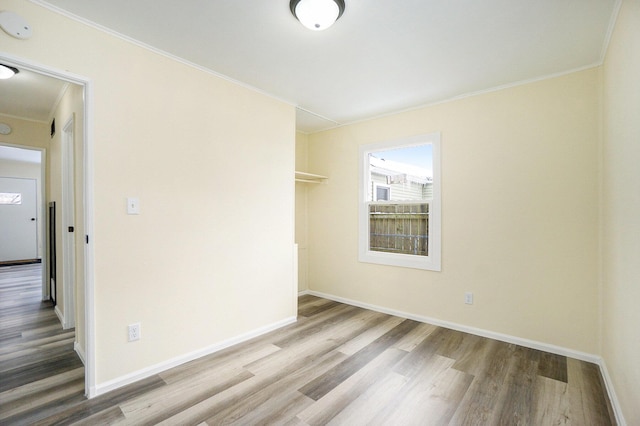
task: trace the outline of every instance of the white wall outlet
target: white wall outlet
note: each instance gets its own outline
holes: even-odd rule
[[[140,214],[140,201],[138,197],[128,197],[127,200],[127,214],[132,215],[136,215]]]
[[[473,293],[471,292],[466,292],[464,296],[464,300],[465,304],[473,304]]]
[[[130,342],[140,340],[141,336],[141,334],[140,323],[136,323],[134,324],[130,324],[128,327],[128,341]]]

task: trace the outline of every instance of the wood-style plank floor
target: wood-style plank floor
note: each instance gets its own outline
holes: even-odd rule
[[[367,310],[307,295],[300,298],[298,322],[263,336],[153,376],[142,381],[90,400],[82,396],[82,368],[62,354],[72,343],[72,335],[53,327],[55,316],[37,300],[34,305],[20,302],[21,296],[36,292],[34,288],[21,290],[15,272],[0,268],[0,344],[0,424],[32,424],[221,425],[537,425],[611,425],[614,421],[598,367],[585,362]],[[42,370],[51,370],[52,375],[46,379],[39,375]]]
[[[42,302],[41,285],[42,263],[0,267],[0,424],[30,424],[32,420],[57,411],[59,405],[84,400],[84,368],[73,348],[75,335],[73,329],[63,330],[60,322],[54,311],[51,302]]]

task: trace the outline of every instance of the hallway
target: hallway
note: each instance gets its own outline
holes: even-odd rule
[[[84,367],[74,349],[75,329],[64,330],[55,313],[51,302],[41,301],[41,284],[42,264],[25,265],[0,267],[0,424],[29,424],[38,419],[29,417],[36,413],[40,419],[45,413],[54,413],[62,402],[67,403],[84,399]]]

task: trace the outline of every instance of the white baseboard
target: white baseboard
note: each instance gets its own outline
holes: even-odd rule
[[[622,412],[622,409],[619,403],[612,380],[610,376],[604,360],[600,357],[598,364],[605,383],[605,385],[609,398],[611,402],[614,413],[618,426],[628,426]]]
[[[92,398],[159,373],[188,362],[224,349],[251,339],[296,322],[298,317],[294,316],[243,334],[193,352],[185,354],[137,371],[97,385],[91,390],[90,394]]]
[[[77,341],[75,341],[74,344],[74,349],[75,351],[78,355],[82,363],[86,366],[86,357],[83,348],[79,345]]]
[[[565,356],[593,363],[599,366],[604,380],[606,389],[617,421],[620,426],[626,426],[626,424],[612,382],[605,365],[604,361],[600,356],[540,342],[495,332],[419,315],[412,314],[379,306],[348,299],[333,295],[311,290],[300,292],[300,295],[307,294],[383,313],[443,327],[483,337],[485,337],[534,349]]]
[[[309,291],[308,294],[367,309],[417,321],[444,327],[450,329],[493,339],[526,347],[560,355],[567,356],[581,360],[598,364],[600,359],[599,356],[540,342],[500,333],[464,325],[434,318],[409,313],[357,301],[315,291]]]
[[[309,290],[303,290],[298,293],[298,297],[303,296],[309,294],[311,294]]]
[[[63,313],[59,310],[59,306],[57,304],[54,309],[54,311],[58,318],[62,326],[64,327],[65,322],[64,321],[64,317]]]

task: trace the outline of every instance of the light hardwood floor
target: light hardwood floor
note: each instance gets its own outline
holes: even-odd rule
[[[299,321],[294,324],[212,355],[191,362],[91,400],[82,397],[82,369],[72,351],[73,334],[61,330],[51,309],[37,300],[27,303],[21,299],[39,292],[17,273],[20,266],[12,269],[0,268],[0,345],[0,424],[48,424],[212,425],[227,424],[250,425],[542,425],[608,425],[614,422],[598,366],[581,361],[371,311],[307,295],[299,299]],[[38,375],[48,370],[48,377]]]

